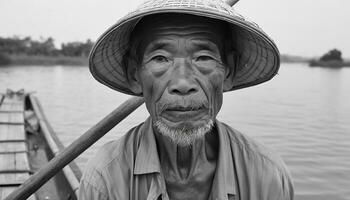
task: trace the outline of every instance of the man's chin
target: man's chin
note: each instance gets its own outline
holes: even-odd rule
[[[178,145],[183,146],[188,146],[194,143],[195,141],[204,137],[206,133],[210,132],[212,128],[214,123],[212,119],[209,119],[204,122],[206,123],[199,123],[199,125],[194,125],[193,123],[187,122],[179,122],[175,124],[177,125],[172,124],[171,126],[166,122],[161,119],[158,120],[153,122],[154,126],[158,131],[158,132],[167,137],[173,142]]]

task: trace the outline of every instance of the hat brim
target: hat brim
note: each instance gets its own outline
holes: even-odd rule
[[[267,81],[274,77],[277,73],[280,65],[280,59],[279,52],[274,42],[254,23],[247,20],[239,14],[219,12],[211,9],[206,10],[194,8],[153,8],[131,13],[122,19],[106,31],[96,42],[89,56],[89,67],[93,77],[101,83],[115,90],[128,94],[138,96],[142,96],[142,94],[136,94],[130,89],[123,60],[124,55],[129,51],[130,35],[140,19],[145,16],[163,13],[177,13],[188,14],[216,19],[224,21],[230,24],[235,34],[235,48],[239,57],[239,61],[236,65],[234,78],[232,80],[232,88],[226,91],[231,91],[256,85]]]

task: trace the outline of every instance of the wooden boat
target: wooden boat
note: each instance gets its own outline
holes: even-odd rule
[[[27,94],[22,90],[15,92],[8,90],[6,94],[0,94],[0,199],[3,199],[23,183],[27,179],[45,165],[57,154],[62,151],[64,147],[46,119],[40,103],[36,97],[31,94]],[[71,162],[33,194],[27,199],[63,200],[76,199],[76,194],[81,176],[81,172],[78,166],[73,162]]]
[[[4,130],[0,130],[0,134],[5,140],[1,143],[11,146],[11,149],[5,146],[2,154],[11,155],[9,160],[0,165],[0,179],[4,183],[0,185],[1,199],[10,200],[35,199],[76,199],[76,194],[81,173],[79,169],[73,161],[78,156],[114,127],[136,109],[144,103],[143,97],[132,97],[123,103],[84,133],[63,150],[63,146],[59,141],[46,119],[39,102],[34,96],[27,94],[23,91],[13,92],[9,91],[6,95],[1,96],[0,107],[3,111],[4,115],[0,116],[0,124],[4,125]],[[16,134],[20,135],[20,139],[11,139]],[[22,150],[17,146],[22,145]],[[25,170],[20,168],[25,165]],[[21,153],[21,159],[17,156]],[[50,194],[50,196],[45,196],[45,194]],[[18,125],[17,128],[11,127]],[[2,167],[6,170],[1,171]]]

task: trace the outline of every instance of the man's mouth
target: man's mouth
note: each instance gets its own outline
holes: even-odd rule
[[[208,110],[207,108],[203,106],[195,107],[188,107],[177,106],[173,107],[169,107],[164,110],[161,115],[167,119],[171,121],[175,121],[192,120],[201,119],[204,115],[208,114]]]
[[[166,109],[166,111],[181,111],[185,112],[190,111],[194,111],[199,110],[205,108],[203,107],[198,107],[194,108],[190,107],[184,107],[178,106],[176,107],[171,107]]]

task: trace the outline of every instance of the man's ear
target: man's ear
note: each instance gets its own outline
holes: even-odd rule
[[[134,93],[137,94],[142,94],[142,85],[139,79],[138,72],[138,65],[135,59],[128,58],[126,73],[127,71],[127,78],[130,90]]]
[[[231,51],[226,54],[226,67],[225,78],[223,87],[224,91],[228,91],[231,90],[234,85],[234,77],[236,72],[235,70],[237,67],[238,62],[238,58],[235,52],[236,51]]]

